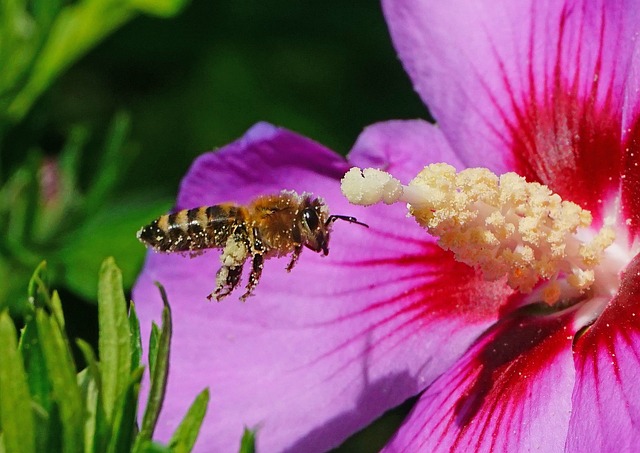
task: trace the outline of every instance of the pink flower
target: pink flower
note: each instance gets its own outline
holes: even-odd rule
[[[286,189],[309,191],[325,198],[333,213],[352,215],[371,226],[368,230],[345,223],[335,224],[327,258],[305,250],[296,268],[287,275],[285,258],[268,260],[255,296],[243,304],[229,298],[218,304],[206,303],[219,263],[217,250],[194,259],[167,255],[150,255],[134,291],[142,326],[159,317],[161,302],[152,281],[157,280],[166,286],[174,317],[170,380],[158,434],[167,438],[198,391],[209,385],[213,397],[198,444],[201,451],[233,451],[245,426],[258,428],[258,451],[321,451],[330,448],[408,397],[424,392],[407,420],[385,449],[389,451],[630,451],[640,444],[640,310],[640,260],[636,257],[640,227],[640,60],[635,41],[640,32],[640,4],[620,1],[451,1],[387,0],[382,3],[396,49],[416,88],[438,122],[437,127],[418,120],[382,123],[366,128],[346,161],[311,140],[265,124],[256,125],[241,140],[198,159],[183,181],[176,209],[233,201],[244,203],[257,195]],[[607,249],[590,290],[549,306],[533,293],[521,294],[501,281],[485,282],[480,271],[456,261],[406,215],[402,206],[351,207],[340,195],[339,180],[351,165],[382,168],[405,182],[431,162],[446,162],[458,168],[485,166],[498,174],[513,171],[592,212],[594,230],[611,221],[617,240]]]

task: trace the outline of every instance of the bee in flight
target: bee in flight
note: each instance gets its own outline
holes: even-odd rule
[[[160,217],[138,231],[137,236],[139,240],[157,252],[171,253],[184,252],[195,254],[211,248],[222,248],[221,266],[216,275],[216,289],[207,297],[219,301],[233,291],[240,281],[243,266],[246,260],[251,256],[251,269],[246,291],[240,299],[244,301],[251,295],[259,281],[265,259],[292,254],[286,270],[291,271],[298,259],[303,247],[327,256],[331,225],[338,219],[368,227],[353,217],[329,214],[328,208],[322,198],[314,198],[309,192],[298,196],[297,192],[284,190],[280,194],[260,196],[245,206],[229,203],[183,210]]]

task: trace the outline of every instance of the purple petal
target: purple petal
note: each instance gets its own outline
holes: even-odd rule
[[[571,349],[573,335],[569,328],[571,317],[533,317],[525,315],[501,321],[483,338],[450,370],[425,391],[407,420],[386,448],[384,452],[427,451],[432,452],[505,451],[522,452],[531,451],[552,452],[563,451],[571,409],[571,393],[574,377]]]
[[[167,395],[157,434],[165,440],[175,428],[197,392],[209,385],[213,397],[198,443],[200,451],[227,450],[238,443],[244,426],[258,429],[259,451],[323,451],[337,444],[387,410],[423,389],[464,351],[479,332],[496,319],[499,307],[511,293],[502,283],[488,283],[430,242],[422,229],[406,220],[403,206],[362,208],[349,205],[340,192],[339,180],[349,165],[345,160],[315,142],[285,130],[262,124],[253,128],[244,137],[215,153],[208,153],[197,160],[182,183],[178,207],[185,208],[231,200],[245,203],[256,195],[287,189],[311,191],[324,197],[334,213],[353,215],[370,225],[369,229],[343,222],[335,224],[328,258],[305,250],[292,273],[285,272],[286,258],[268,260],[255,296],[242,305],[234,295],[218,304],[206,302],[205,297],[213,287],[219,252],[214,250],[192,260],[181,256],[150,254],[133,294],[146,336],[150,319],[158,319],[162,305],[152,281],[158,280],[166,287],[174,319],[171,365]],[[387,161],[403,174],[416,173],[420,168],[405,169],[402,162]]]
[[[408,0],[387,0],[382,2],[395,46],[419,93],[428,105],[447,138],[468,166],[485,166],[501,172],[512,168],[529,180],[543,182],[561,195],[599,214],[604,197],[616,191],[620,180],[622,105],[637,30],[639,3],[630,1],[532,1],[528,2],[455,0],[451,2]]]
[[[571,452],[592,451],[636,451],[640,442],[640,387],[637,382],[640,375],[640,269],[640,257],[637,256],[626,269],[619,292],[595,323],[578,339],[575,350],[576,384],[573,400],[573,411],[570,424],[567,450]]]
[[[386,122],[377,123],[367,127],[360,136],[348,156],[351,163],[360,167],[373,167],[389,172],[406,184],[416,176],[417,172],[430,163],[439,162],[446,162],[460,170],[465,167],[443,134],[441,129],[423,120],[395,120]]]

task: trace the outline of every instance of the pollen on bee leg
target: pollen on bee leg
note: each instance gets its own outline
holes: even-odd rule
[[[487,280],[494,280],[505,277],[511,287],[524,293],[530,293],[539,282],[547,282],[540,290],[542,299],[552,305],[562,298],[564,287],[558,283],[557,278],[563,278],[573,290],[584,291],[594,283],[594,268],[599,264],[605,249],[615,241],[614,230],[607,225],[592,235],[589,241],[578,240],[577,232],[588,228],[593,220],[590,212],[571,202],[563,200],[546,186],[526,180],[515,173],[507,173],[499,176],[484,168],[471,168],[457,172],[453,166],[442,163],[427,165],[407,186],[381,170],[352,168],[342,178],[342,192],[352,203],[366,206],[381,202],[391,204],[398,201],[407,203],[410,215],[432,235],[438,238],[438,243],[444,250],[451,250],[458,261],[480,269]]]
[[[248,249],[244,242],[237,240],[234,236],[230,236],[227,241],[220,257],[221,262],[223,266],[228,266],[230,267],[242,265],[248,256]]]

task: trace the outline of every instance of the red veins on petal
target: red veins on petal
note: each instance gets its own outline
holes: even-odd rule
[[[640,371],[640,256],[636,256],[624,272],[618,293],[609,303],[601,315],[578,339],[575,346],[575,365],[577,372],[577,381],[573,399],[574,410],[572,414],[568,442],[568,451],[632,451],[636,449],[640,438],[638,423],[640,419],[640,391],[638,387],[638,378]]]
[[[615,77],[601,78],[600,73],[615,73],[615,69],[605,67],[605,55],[604,43],[607,31],[603,20],[598,38],[601,44],[593,66],[581,63],[582,51],[579,38],[576,51],[569,51],[566,22],[569,13],[565,12],[558,24],[558,36],[554,60],[542,81],[529,67],[528,83],[523,93],[516,92],[506,75],[503,79],[504,90],[508,95],[514,113],[502,113],[507,132],[503,137],[505,145],[511,149],[511,164],[515,171],[531,181],[538,181],[548,186],[563,198],[577,203],[592,212],[596,221],[602,217],[602,203],[612,191],[618,190],[624,168],[632,171],[636,181],[640,171],[627,161],[638,148],[637,134],[624,144],[622,137],[622,97],[616,84]],[[529,47],[529,61],[535,61],[535,37],[532,32]],[[632,190],[634,197],[628,196],[627,201],[636,208],[639,204],[638,197],[640,191],[636,188]]]
[[[619,116],[614,115],[610,105],[597,106],[585,99],[578,98],[571,88],[559,86],[542,101],[532,100],[518,112],[517,123],[510,127],[513,144],[513,156],[515,171],[530,181],[538,181],[548,186],[564,199],[572,201],[591,211],[597,219],[601,213],[601,204],[605,195],[618,187],[621,161],[621,125]]]
[[[509,404],[521,404],[530,397],[530,382],[555,359],[558,354],[570,347],[572,336],[568,330],[566,320],[562,318],[516,318],[500,324],[491,341],[486,343],[479,350],[471,366],[476,374],[475,379],[458,400],[455,406],[455,421],[460,430],[460,439],[468,430],[479,430],[482,437],[487,426],[487,416],[492,413],[492,422],[499,423],[509,414]],[[481,411],[485,424],[471,424],[472,420],[478,416]]]
[[[499,322],[467,352],[457,365],[435,382],[424,394],[405,425],[392,442],[388,451],[518,451],[520,446],[537,444],[547,435],[547,446],[563,444],[569,417],[572,376],[571,346],[573,337],[568,316],[538,317],[523,313]],[[540,432],[550,422],[559,433]]]

